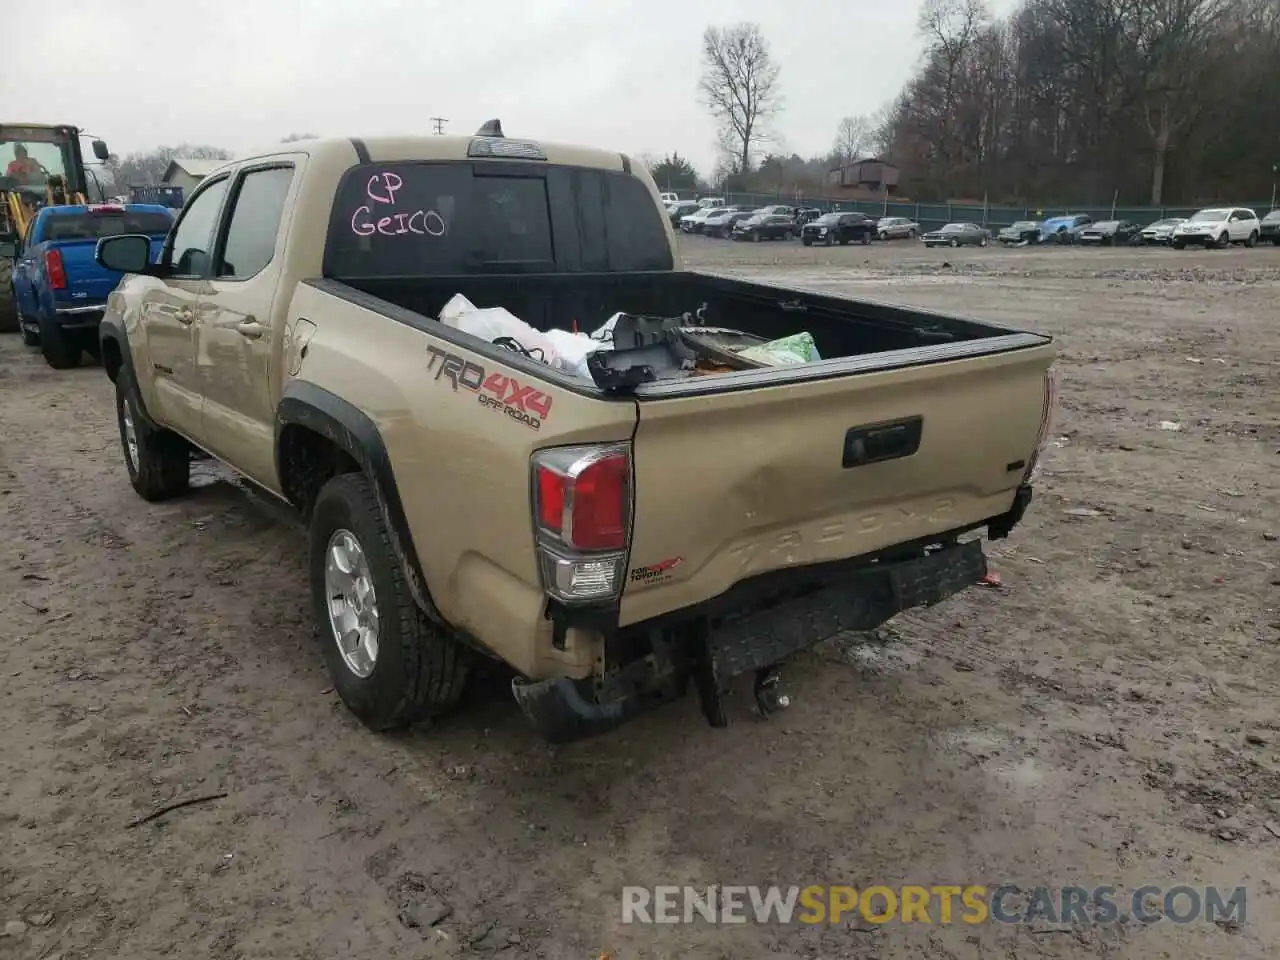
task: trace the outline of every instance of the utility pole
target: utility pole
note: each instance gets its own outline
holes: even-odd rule
[[[448,122],[447,118],[439,117],[431,117],[430,120],[432,121],[434,129],[434,135],[443,135],[444,131],[444,124]]]

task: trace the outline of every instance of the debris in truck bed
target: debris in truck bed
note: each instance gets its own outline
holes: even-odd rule
[[[812,336],[809,332],[802,332],[790,336],[774,340],[756,347],[749,347],[742,351],[742,356],[770,365],[786,365],[813,362],[821,359]]]
[[[694,313],[663,317],[618,312],[590,334],[558,329],[541,332],[501,307],[480,308],[458,292],[442,307],[437,318],[443,323],[583,379],[590,379],[605,390],[630,390],[643,383],[682,377],[714,375],[756,368],[812,362],[820,359],[812,334],[806,331],[771,341],[737,329],[701,326],[706,304]]]

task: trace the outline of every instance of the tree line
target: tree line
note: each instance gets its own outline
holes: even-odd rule
[[[845,116],[826,155],[808,158],[769,152],[783,107],[781,73],[757,24],[708,27],[703,36],[701,98],[716,124],[720,160],[709,182],[733,190],[821,192],[828,171],[858,156],[883,155],[901,168],[900,193],[918,200],[988,199],[993,203],[1160,204],[1266,198],[1280,176],[1280,0],[1025,0],[1009,17],[994,19],[985,0],[925,0],[917,27],[926,47],[920,65],[899,95],[874,115]],[[673,190],[700,179],[685,159],[673,154],[651,165],[660,186],[667,177]]]
[[[1280,158],[1280,0],[1027,0],[1009,18],[994,20],[982,0],[927,0],[918,23],[927,45],[923,65],[892,106],[882,135],[910,190],[925,198],[990,197],[992,201],[1082,202],[1181,203],[1216,200],[1255,200],[1270,196]]]

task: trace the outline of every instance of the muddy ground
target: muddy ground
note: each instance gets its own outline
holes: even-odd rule
[[[417,958],[479,955],[644,958],[1260,958],[1280,951],[1275,889],[1280,861],[1280,251],[926,251],[908,243],[830,250],[688,241],[689,263],[793,284],[958,312],[1049,332],[1060,339],[1063,406],[1036,501],[1025,524],[990,550],[1002,582],[899,620],[864,643],[845,637],[799,659],[786,674],[794,706],[764,723],[739,702],[728,730],[705,727],[692,698],[596,741],[553,750],[532,735],[499,685],[478,685],[459,714],[436,727],[383,738],[361,729],[328,689],[308,611],[300,532],[215,472],[185,501],[149,507],[126,484],[108,381],[98,367],[55,373],[11,336],[0,338],[0,921],[0,958]],[[1123,895],[1143,884],[1248,887],[1246,922],[1077,927],[928,926],[622,926],[621,885],[677,883],[1116,885]],[[131,823],[172,800],[226,794],[134,828]]]

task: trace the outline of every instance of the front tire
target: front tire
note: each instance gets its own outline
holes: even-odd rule
[[[39,334],[37,329],[32,329],[24,325],[21,328],[22,341],[25,346],[31,347],[35,347],[39,346],[40,342]]]
[[[871,231],[867,231],[862,234],[861,245],[869,245],[871,242]]]
[[[958,248],[960,244],[958,240],[954,238],[949,241],[949,245],[953,248]]]
[[[1180,251],[1185,249],[1186,245],[1184,241],[1176,240],[1172,242],[1173,248]]]
[[[190,447],[183,438],[169,431],[149,426],[139,415],[137,399],[128,374],[122,369],[116,379],[116,405],[118,426],[126,465],[131,485],[139,496],[150,502],[161,502],[181,495],[189,489],[190,461]]]
[[[888,233],[882,230],[878,235],[878,239],[883,242],[884,241],[888,241],[889,237]]]
[[[333,477],[323,486],[315,502],[309,530],[309,568],[313,605],[325,659],[334,687],[347,707],[371,729],[387,732],[454,707],[463,692],[470,662],[469,654],[453,636],[427,618],[414,601],[392,547],[392,539],[372,483],[364,474],[350,473]]]
[[[1258,239],[1258,233],[1255,231],[1250,234],[1245,244],[1247,248],[1253,248],[1256,246]]]

